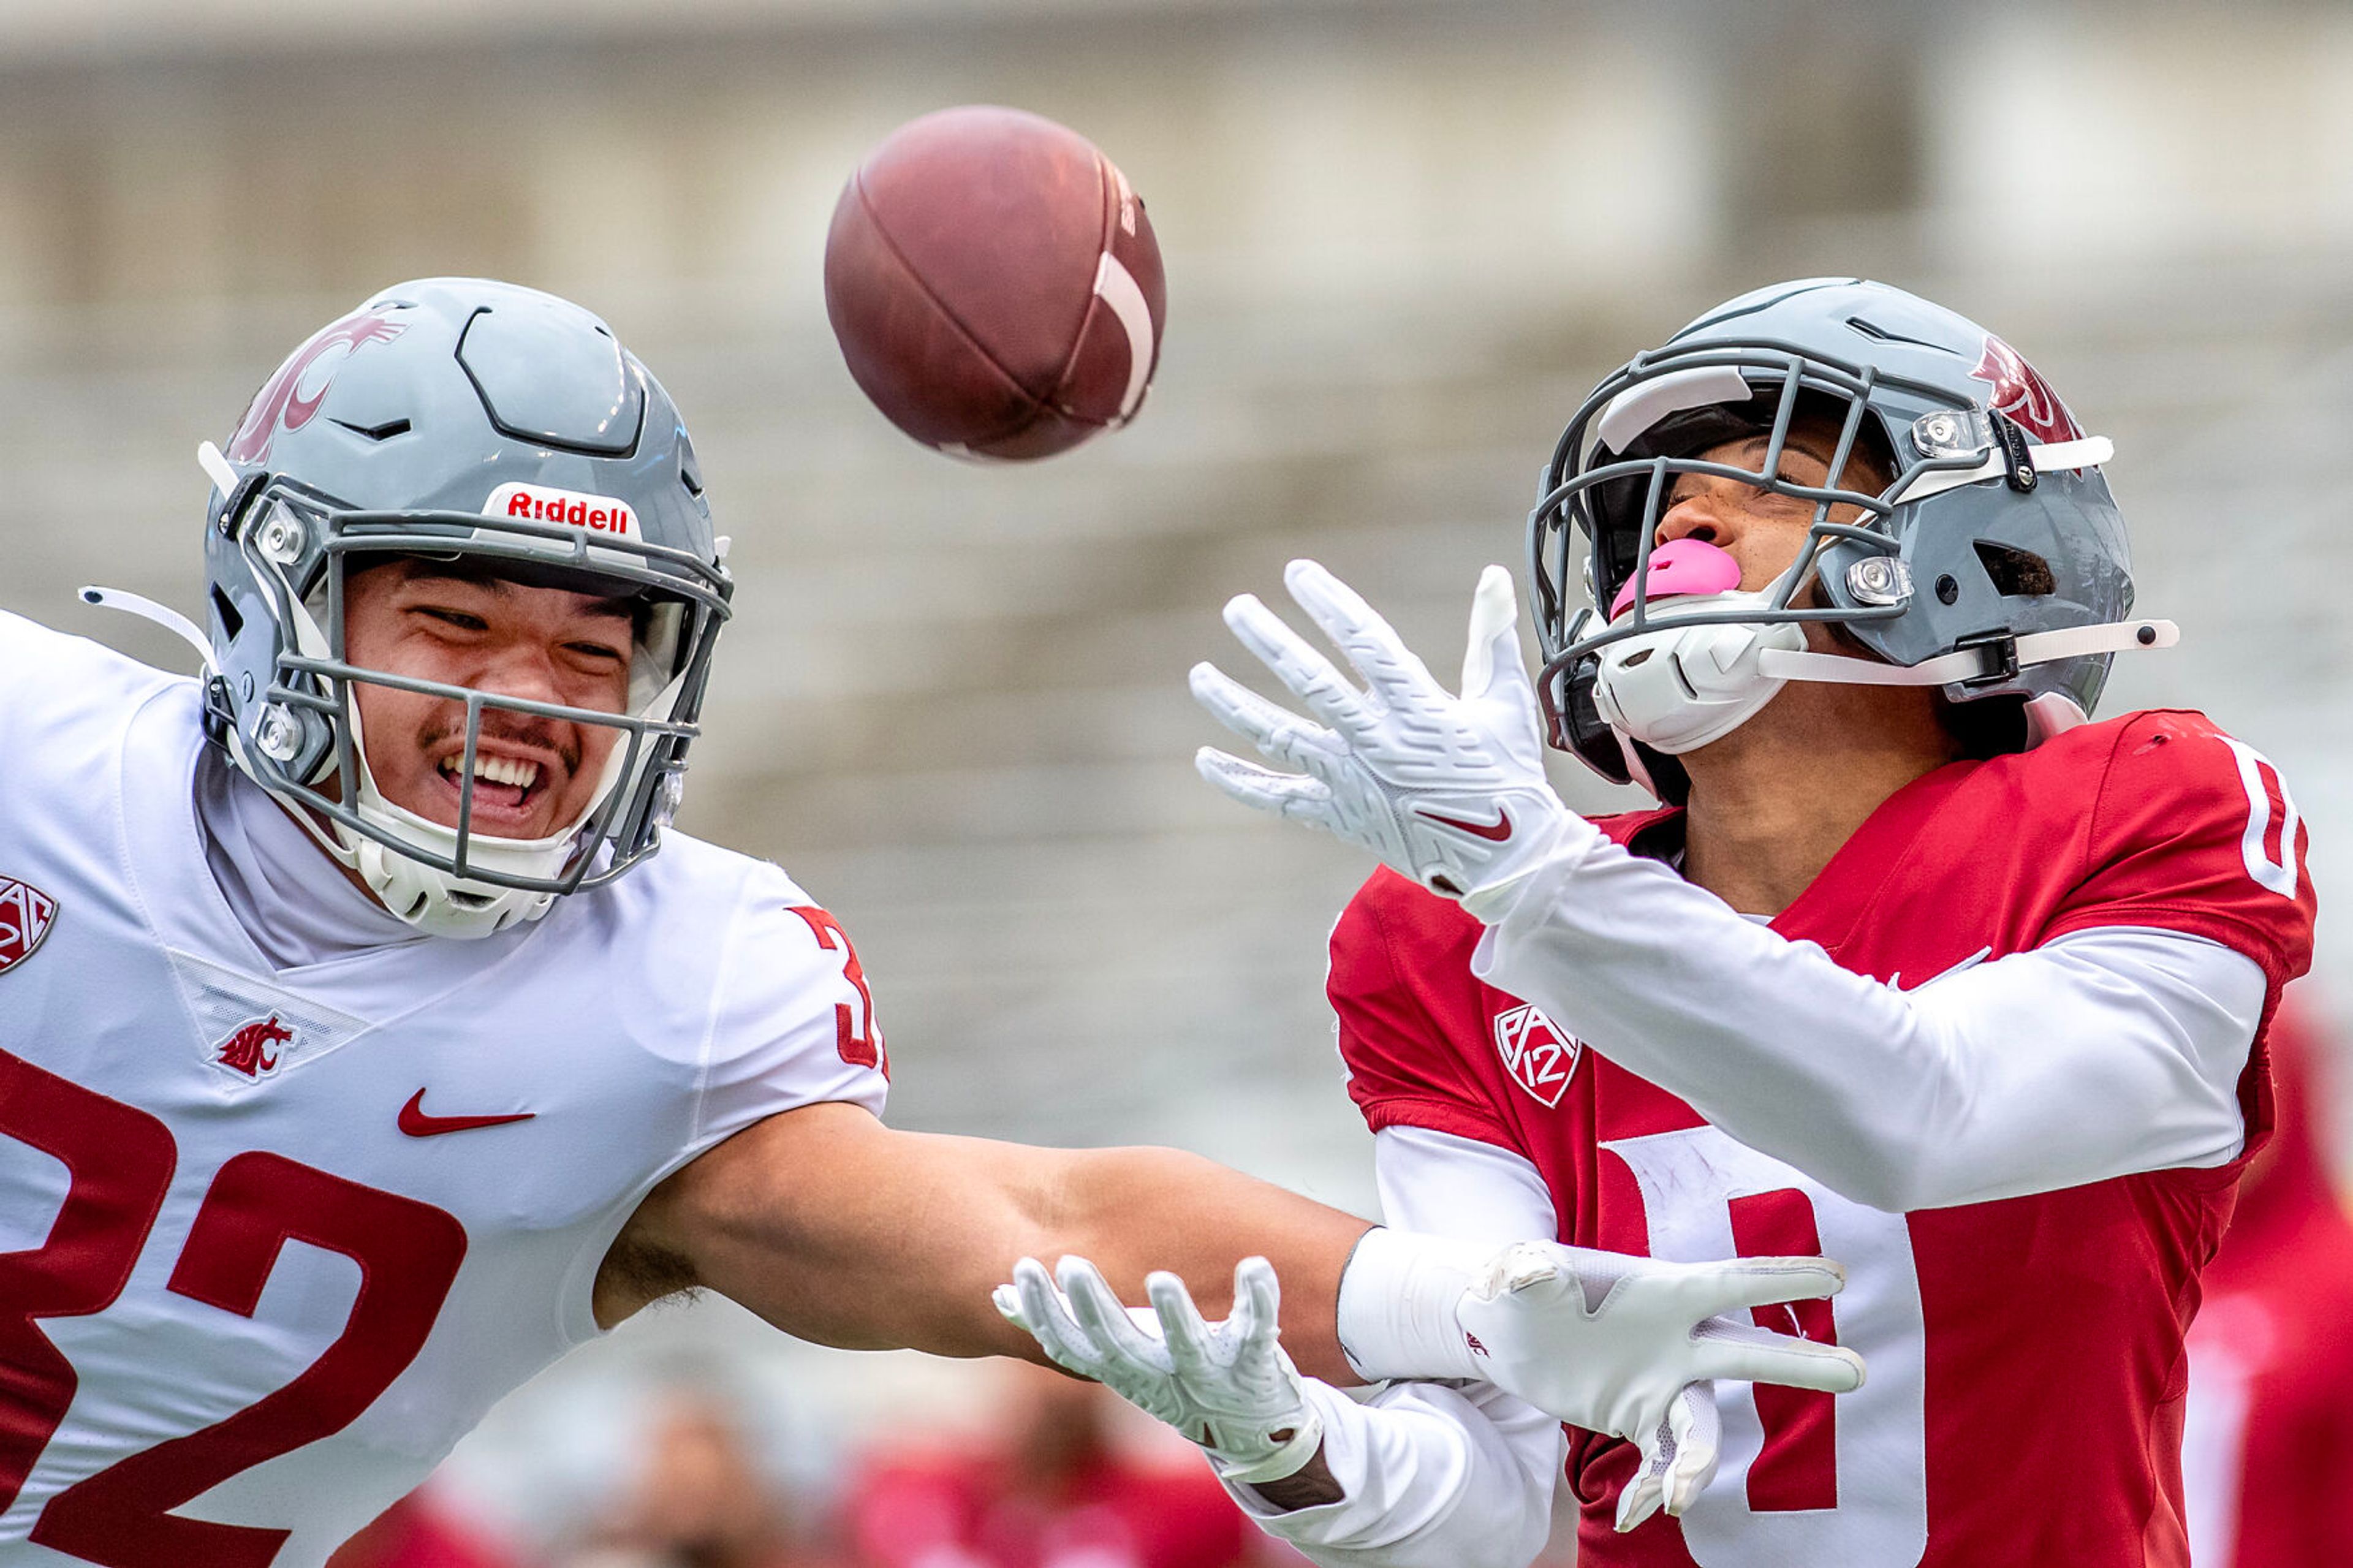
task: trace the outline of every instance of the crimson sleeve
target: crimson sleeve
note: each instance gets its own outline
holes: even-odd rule
[[[1348,1092],[1373,1131],[1398,1125],[1419,1127],[1507,1148],[1518,1146],[1433,1013],[1429,995],[1408,977],[1477,989],[1467,963],[1476,926],[1456,953],[1452,943],[1430,942],[1395,906],[1402,895],[1431,897],[1383,869],[1353,898],[1332,931],[1327,993],[1335,1014],[1338,1049],[1349,1076]],[[1412,962],[1405,962],[1399,949],[1409,944]]]
[[[2274,993],[2309,967],[2316,902],[2305,863],[2306,833],[2282,776],[2269,760],[2191,711],[2152,711],[2120,728],[2106,763],[2084,842],[2084,877],[2063,900],[2042,941],[2092,927],[2149,926],[2202,937],[2242,952],[2262,967]]]

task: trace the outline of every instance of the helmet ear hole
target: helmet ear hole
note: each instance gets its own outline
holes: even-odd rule
[[[210,589],[210,596],[214,610],[227,639],[233,642],[243,631],[244,618],[228,595],[218,584],[214,584]]]
[[[1975,540],[1974,550],[1997,592],[2003,596],[2047,596],[2056,591],[2056,579],[2047,560],[2038,553],[1991,541]]]

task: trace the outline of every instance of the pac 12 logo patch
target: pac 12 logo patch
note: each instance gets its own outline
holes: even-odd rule
[[[1515,1083],[1545,1107],[1556,1107],[1571,1079],[1581,1047],[1579,1041],[1566,1035],[1536,1006],[1524,1004],[1500,1012],[1493,1020],[1493,1033],[1501,1059]]]
[[[39,947],[54,919],[57,906],[55,900],[28,884],[0,876],[0,973],[28,958]]]

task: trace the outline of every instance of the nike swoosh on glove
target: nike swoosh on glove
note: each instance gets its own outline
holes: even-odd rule
[[[1758,1306],[1835,1296],[1844,1286],[1843,1269],[1827,1258],[1769,1257],[1685,1264],[1541,1241],[1493,1243],[1375,1229],[1360,1243],[1342,1278],[1338,1327],[1351,1363],[1366,1378],[1459,1377],[1487,1382],[1574,1426],[1633,1440],[1642,1458],[1636,1477],[1621,1492],[1616,1527],[1628,1531],[1662,1507],[1679,1516],[1715,1473],[1721,1436],[1712,1384],[1725,1379],[1850,1393],[1864,1381],[1863,1362],[1852,1350],[1765,1331],[1733,1315]]]
[[[1733,1317],[1755,1307],[1834,1295],[1844,1286],[1844,1273],[1836,1264],[1811,1258],[1751,1258],[1715,1264],[1673,1264],[1546,1243],[1522,1243],[1495,1258],[1457,1309],[1462,1328],[1489,1347],[1489,1357],[1512,1354],[1527,1369],[1519,1381],[1554,1398],[1591,1403],[1597,1419],[1581,1424],[1635,1440],[1643,1463],[1620,1495],[1615,1527],[1628,1531],[1662,1506],[1680,1516],[1715,1473],[1721,1436],[1713,1383],[1720,1378],[1770,1383],[1834,1393],[1851,1392],[1863,1382],[1863,1363],[1853,1351],[1779,1335]],[[1674,1331],[1668,1343],[1660,1344],[1662,1326]]]
[[[1512,577],[1499,565],[1485,569],[1474,595],[1460,695],[1448,693],[1366,601],[1317,563],[1301,559],[1285,569],[1285,586],[1362,678],[1361,689],[1251,595],[1238,595],[1224,609],[1227,625],[1314,716],[1305,719],[1254,694],[1206,661],[1191,670],[1190,689],[1208,711],[1292,773],[1273,772],[1212,748],[1201,748],[1196,763],[1205,779],[1246,805],[1313,824],[1363,847],[1431,890],[1454,899],[1496,888],[1536,868],[1558,840],[1572,834],[1598,842],[1598,834],[1563,805],[1545,775],[1541,722],[1535,691],[1520,658]]]
[[[1059,1264],[1060,1289],[1034,1258],[1018,1261],[1012,1284],[997,1287],[993,1299],[1002,1316],[1031,1334],[1057,1364],[1103,1384],[1207,1450],[1224,1479],[1250,1486],[1293,1475],[1315,1455],[1323,1437],[1322,1421],[1307,1400],[1301,1376],[1279,1344],[1279,1285],[1265,1258],[1247,1258],[1236,1265],[1233,1313],[1217,1324],[1206,1323],[1179,1277],[1161,1270],[1146,1276],[1151,1313],[1127,1310],[1090,1260],[1066,1256]]]

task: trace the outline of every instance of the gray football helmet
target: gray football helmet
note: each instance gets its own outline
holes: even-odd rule
[[[304,342],[262,386],[225,448],[200,454],[216,484],[205,533],[209,625],[208,730],[240,770],[281,801],[399,917],[437,934],[480,936],[543,914],[556,896],[612,880],[651,854],[678,804],[714,647],[733,594],[690,439],[671,399],[602,321],[574,304],[529,289],[482,279],[436,278],[385,289]],[[628,710],[619,715],[515,699],[357,668],[344,659],[346,578],[374,559],[418,554],[487,563],[502,578],[638,601]],[[617,731],[600,791],[582,816],[546,840],[510,840],[471,831],[478,742],[491,709]],[[354,686],[373,682],[464,704],[466,745],[457,826],[431,823],[378,794],[362,749]]]
[[[2126,622],[2134,600],[2126,530],[2100,466],[2113,452],[2105,438],[2085,437],[2064,404],[2008,343],[1956,313],[1887,285],[1845,278],[1784,282],[1730,300],[1604,378],[1573,416],[1546,468],[1529,525],[1531,596],[1545,659],[1540,683],[1554,741],[1615,782],[1641,781],[1666,799],[1680,799],[1686,779],[1668,751],[1632,733],[1608,685],[1612,646],[1689,626],[1765,627],[1746,665],[1759,691],[1736,725],[1789,679],[1933,686],[2010,738],[2001,750],[2084,720],[2095,707],[2114,650],[2175,641],[2169,622]],[[1739,479],[1812,505],[1812,525],[1798,561],[1765,594],[1676,600],[1641,592],[1674,477],[1683,472]],[[1799,418],[1838,434],[1824,488],[1805,489],[1778,477],[1783,445]],[[1798,622],[1834,622],[1870,658],[1803,652]],[[1700,455],[1731,439],[1768,437],[1757,470],[1705,461]],[[1858,509],[1852,523],[1830,521],[1834,505]],[[1708,648],[1727,668],[1737,652]]]

